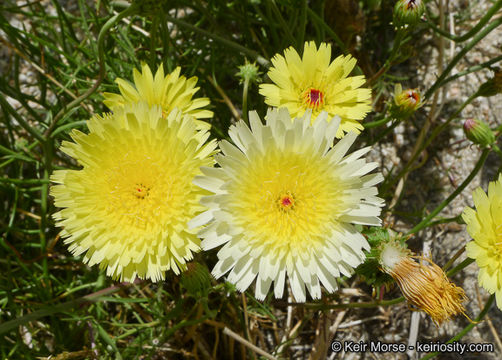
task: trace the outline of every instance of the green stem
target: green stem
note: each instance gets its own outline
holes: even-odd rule
[[[258,53],[230,40],[224,38],[220,36],[197,27],[186,22],[172,17],[167,14],[164,14],[164,18],[168,21],[179,26],[193,31],[200,34],[208,37],[227,46],[232,48],[249,56],[256,60],[258,63],[266,68],[268,68],[270,65],[269,61],[263,57]]]
[[[396,56],[402,41],[405,37],[407,30],[403,28],[398,28],[391,52],[389,56],[382,67],[374,74],[369,78],[363,86],[368,86],[372,84],[381,76],[387,72],[390,68]]]
[[[77,106],[95,92],[103,80],[105,75],[105,57],[104,44],[105,34],[118,22],[125,17],[131,15],[137,10],[134,2],[132,5],[116,15],[115,15],[108,20],[101,29],[98,36],[98,46],[99,72],[98,77],[92,87],[83,94],[75,99],[57,113],[48,129],[46,130],[45,135],[48,137],[54,129],[58,122],[67,111]]]
[[[244,82],[243,87],[243,91],[242,110],[242,117],[245,122],[249,125],[248,116],[247,106],[248,100],[249,76],[246,76]]]
[[[482,64],[473,66],[469,68],[468,69],[457,73],[447,78],[439,84],[442,86],[449,82],[450,82],[456,79],[474,72],[481,70],[485,68],[489,68],[489,66],[502,60],[502,55],[499,56],[494,58]]]
[[[467,326],[455,336],[446,342],[446,344],[449,344],[459,340],[478,324],[486,315],[490,309],[494,301],[495,296],[493,293],[489,298],[485,305],[483,309],[475,320]],[[426,355],[420,359],[423,360],[427,360],[432,358],[439,354],[439,352],[435,352]]]
[[[473,28],[463,35],[456,36],[449,33],[435,26],[430,20],[430,16],[426,16],[429,20],[427,22],[428,26],[432,28],[436,32],[440,34],[450,40],[457,42],[462,42],[467,40],[476,34],[492,17],[502,6],[502,0],[500,0],[495,3]]]
[[[18,123],[29,133],[41,143],[45,143],[45,139],[43,136],[35,127],[31,125],[15,110],[12,107],[0,92],[0,104],[3,109],[17,120]]]
[[[306,26],[307,20],[307,16],[308,2],[307,0],[303,0],[302,3],[300,17],[299,33],[298,38],[298,43],[297,47],[303,47],[305,35]]]
[[[272,9],[276,16],[279,22],[280,26],[285,32],[291,44],[295,44],[296,40],[291,31],[289,26],[288,25],[285,21],[280,11],[275,2],[275,0],[268,0],[272,7]],[[301,48],[303,48],[303,44],[301,44]]]
[[[424,149],[428,147],[433,140],[448,126],[450,122],[454,120],[466,106],[472,102],[478,95],[478,91],[469,97],[445,122],[435,128],[416,152],[414,152],[411,158],[401,171],[390,181],[387,187],[389,187],[396,183],[407,173],[418,157],[422,153]]]
[[[446,77],[460,60],[464,58],[465,54],[470,50],[480,41],[493,30],[501,24],[502,24],[502,16],[492,22],[474,37],[451,61],[446,68],[437,79],[433,85],[429,88],[425,94],[424,98],[424,102],[438,89],[440,85]]]
[[[385,124],[390,121],[394,119],[393,118],[385,117],[385,118],[378,120],[366,123],[363,123],[364,128],[367,129],[377,127],[381,125]]]
[[[461,263],[450,270],[446,273],[449,278],[465,268],[466,267],[473,263],[475,260],[471,258],[465,258]]]
[[[465,187],[469,184],[479,171],[482,167],[484,163],[490,152],[490,149],[484,149],[476,165],[469,175],[455,190],[447,199],[442,202],[424,219],[406,234],[416,233],[426,227],[431,219],[432,219],[445,207],[457,196],[462,192]]]
[[[444,272],[445,271],[448,270],[451,266],[465,251],[465,245],[464,245],[454,254],[442,268]]]
[[[500,148],[495,144],[492,144],[491,147],[494,152],[502,159],[502,152]]]
[[[428,226],[428,227],[432,227],[438,225],[452,222],[456,222],[460,224],[462,224],[461,215],[456,215],[458,216],[447,218],[441,218],[435,221],[431,222]]]

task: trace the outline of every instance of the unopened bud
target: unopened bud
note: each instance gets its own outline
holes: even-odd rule
[[[463,127],[467,138],[474,143],[479,145],[484,148],[491,145],[495,143],[495,137],[494,133],[486,123],[481,120],[477,119],[467,119],[464,123]]]
[[[401,27],[407,25],[414,25],[418,23],[423,14],[425,10],[425,3],[421,0],[398,0],[394,7],[393,20],[394,26]]]
[[[484,83],[480,86],[477,93],[479,96],[488,97],[493,96],[497,94],[502,93],[502,71],[496,71],[493,78],[490,79]]]

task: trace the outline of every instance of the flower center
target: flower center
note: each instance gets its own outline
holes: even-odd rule
[[[407,5],[407,9],[412,9],[416,6],[418,5],[416,3],[420,1],[421,0],[409,0]]]
[[[316,110],[320,109],[324,105],[324,101],[325,97],[323,92],[317,89],[311,88],[309,88],[304,92],[303,97],[304,104],[308,107],[313,109]]]
[[[410,91],[408,94],[408,99],[414,104],[418,103],[419,99],[419,94],[414,91]]]
[[[136,183],[133,190],[133,194],[136,198],[140,199],[143,199],[149,195],[150,190],[151,189],[142,183]]]
[[[295,201],[294,198],[289,191],[280,196],[277,202],[278,202],[279,209],[283,211],[289,211],[293,209]]]

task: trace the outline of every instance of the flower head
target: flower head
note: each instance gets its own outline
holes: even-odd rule
[[[311,121],[313,122],[322,111],[327,111],[329,122],[333,116],[337,115],[342,119],[336,135],[337,139],[343,137],[344,133],[351,131],[358,133],[364,128],[360,122],[371,109],[371,89],[360,88],[365,82],[365,76],[349,76],[357,61],[349,55],[345,56],[341,55],[331,62],[331,45],[322,42],[318,49],[314,42],[306,42],[302,59],[293,47],[286,49],[283,56],[278,53],[272,60],[273,65],[267,75],[276,84],[261,84],[259,92],[264,96],[267,104],[274,107],[287,107],[292,117],[302,117],[308,109],[312,111]]]
[[[144,102],[118,107],[113,114],[95,116],[88,121],[89,135],[76,130],[71,133],[74,142],[63,142],[61,150],[76,159],[82,168],[78,170],[57,170],[50,179],[57,184],[50,189],[56,206],[64,208],[54,215],[58,225],[63,227],[62,234],[72,253],[76,255],[84,254],[84,261],[90,265],[99,264],[101,268],[107,268],[107,275],[131,282],[136,276],[157,281],[164,278],[166,270],[172,269],[177,274],[186,267],[185,262],[192,259],[192,252],[199,250],[200,242],[196,235],[196,229],[190,231],[187,226],[188,221],[205,209],[198,201],[207,192],[192,183],[194,177],[200,173],[200,166],[211,166],[213,161],[211,156],[216,146],[214,142],[204,145],[209,135],[207,131],[197,131],[192,116],[182,116],[181,111],[172,111],[165,119],[159,106],[150,107]]]
[[[365,148],[346,156],[346,152],[357,136],[354,132],[349,133],[332,148],[340,119],[334,119],[328,124],[325,113],[310,127],[310,112],[303,117],[292,120],[286,108],[269,110],[265,126],[254,112],[250,113],[251,130],[242,121],[231,127],[229,134],[235,145],[223,140],[219,145],[223,153],[216,158],[221,168],[201,168],[205,176],[196,178],[195,183],[215,194],[203,198],[201,203],[211,208],[192,221],[192,227],[210,223],[198,234],[203,238],[202,247],[207,250],[224,244],[218,255],[218,262],[213,270],[213,275],[218,278],[229,272],[228,281],[235,284],[238,290],[245,291],[256,278],[256,298],[264,299],[273,281],[276,298],[282,297],[286,278],[289,278],[294,298],[301,303],[306,299],[306,286],[313,299],[321,298],[321,282],[330,293],[337,288],[336,280],[341,274],[348,275],[366,258],[362,249],[369,249],[368,243],[352,224],[379,225],[380,208],[383,204],[374,185],[382,180],[381,174],[365,175],[377,167],[377,163],[367,163],[361,157],[371,149]]]
[[[139,101],[143,101],[147,102],[149,106],[156,105],[161,106],[164,116],[170,113],[174,108],[178,108],[184,114],[190,115],[197,119],[211,118],[213,114],[210,110],[201,109],[210,103],[209,98],[200,98],[192,99],[193,95],[200,89],[195,86],[197,82],[197,77],[192,77],[186,80],[185,76],[180,76],[180,67],[178,67],[171,73],[165,76],[162,63],[154,76],[147,64],[142,63],[142,74],[137,69],[133,69],[134,85],[119,77],[115,80],[119,87],[120,94],[108,93],[103,94],[105,98],[104,104],[113,111],[123,106],[128,103],[135,103]],[[195,120],[198,128],[210,129],[210,125],[203,121]]]
[[[463,289],[450,282],[443,270],[430,259],[422,257],[417,257],[422,261],[419,263],[414,260],[410,251],[404,248],[395,239],[381,244],[380,263],[383,271],[387,273],[393,277],[397,283],[406,299],[410,304],[427,313],[437,325],[449,320],[454,316],[460,313],[465,314],[465,309],[462,304],[467,298]]]
[[[488,189],[488,196],[481,188],[477,188],[473,193],[473,199],[476,210],[468,207],[464,209],[462,216],[467,225],[467,230],[473,239],[466,246],[467,255],[471,258],[475,259],[479,269],[478,280],[481,286],[487,290],[490,294],[495,294],[497,305],[502,311],[502,173],[496,181],[490,183]]]
[[[407,118],[413,114],[422,104],[420,94],[417,89],[410,89],[402,90],[402,87],[399,83],[395,88],[394,100],[390,107],[390,111],[393,117],[397,119],[403,119]]]

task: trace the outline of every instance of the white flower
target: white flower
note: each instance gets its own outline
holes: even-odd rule
[[[380,225],[379,216],[383,202],[377,195],[376,184],[382,180],[381,174],[365,175],[377,167],[377,163],[367,163],[361,157],[371,149],[367,147],[345,156],[357,136],[354,132],[349,133],[333,147],[332,146],[341,118],[335,118],[328,124],[326,112],[310,126],[310,111],[304,117],[291,120],[287,109],[270,110],[264,126],[255,112],[250,113],[251,130],[242,121],[231,127],[228,133],[235,145],[224,140],[219,144],[223,154],[215,156],[220,168],[201,168],[204,175],[196,177],[193,183],[215,194],[201,198],[201,203],[210,209],[190,221],[193,227],[209,224],[198,234],[203,238],[201,246],[206,250],[224,245],[218,253],[218,262],[212,272],[216,279],[229,272],[228,280],[236,285],[238,290],[245,291],[256,278],[256,298],[264,299],[273,281],[275,297],[282,298],[286,277],[290,280],[293,296],[299,303],[306,300],[306,287],[314,300],[321,297],[321,283],[329,293],[337,289],[336,279],[342,275],[351,275],[353,271],[365,258],[364,249],[369,249],[368,243],[352,224]]]

